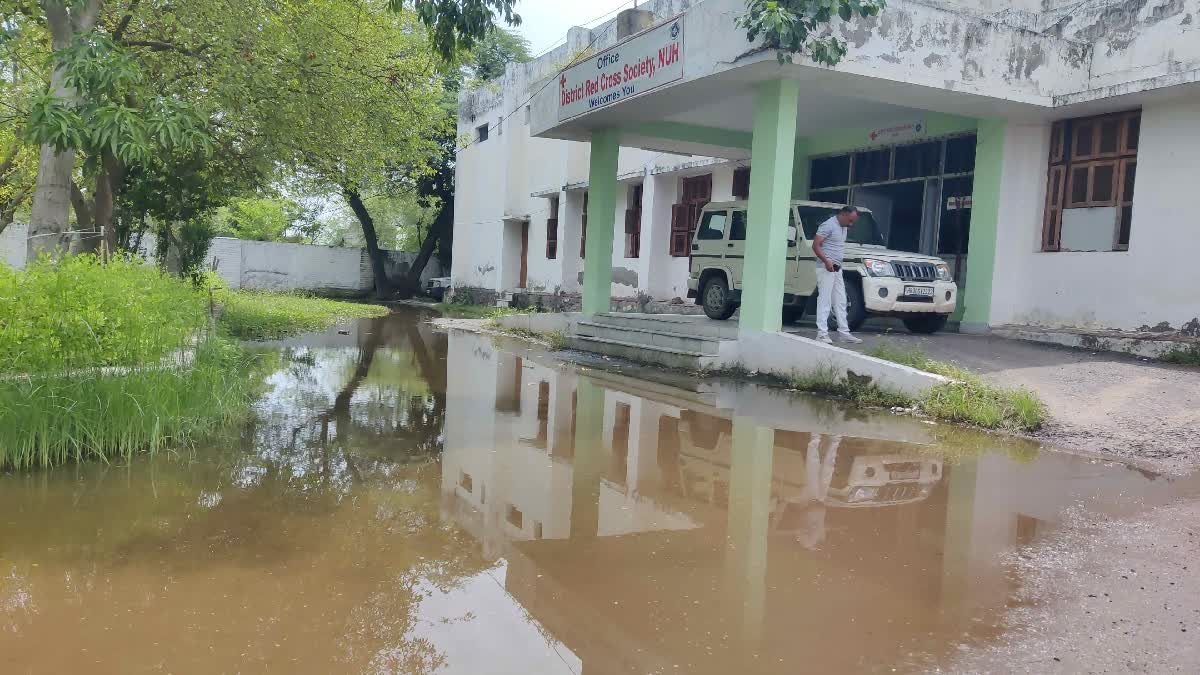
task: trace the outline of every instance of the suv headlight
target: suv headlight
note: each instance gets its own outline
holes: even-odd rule
[[[944,263],[935,264],[937,279],[943,281],[949,281],[952,277],[948,266]]]
[[[870,275],[874,277],[891,277],[896,276],[895,272],[891,264],[886,261],[875,259],[865,258],[863,261],[864,266]]]

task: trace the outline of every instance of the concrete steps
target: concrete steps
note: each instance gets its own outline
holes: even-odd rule
[[[593,321],[607,325],[663,332],[674,332],[697,336],[725,339],[737,339],[738,333],[737,321],[715,321],[701,315],[615,313],[601,313],[594,316]]]
[[[570,348],[646,363],[652,363],[669,367],[693,370],[715,365],[722,340],[736,338],[736,325],[725,326],[702,317],[674,315],[623,314],[606,313],[578,322],[567,342]]]

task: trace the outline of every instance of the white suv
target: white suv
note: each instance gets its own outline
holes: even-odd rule
[[[843,264],[848,302],[848,318],[851,330],[857,330],[869,315],[900,317],[911,332],[932,333],[943,328],[956,307],[958,289],[945,262],[940,258],[887,249],[874,217],[868,209],[859,209],[860,215],[848,234]],[[695,298],[709,318],[722,320],[730,318],[740,304],[747,221],[747,203],[743,201],[710,203],[702,210],[692,242],[688,298]],[[837,212],[842,205],[807,201],[791,202],[783,307],[783,321],[789,324],[802,316],[810,298],[816,295],[816,261],[811,244],[819,225]]]

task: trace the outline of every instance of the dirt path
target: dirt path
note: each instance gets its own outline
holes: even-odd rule
[[[1050,421],[1038,437],[1058,446],[1105,453],[1145,462],[1164,472],[1183,474],[1200,467],[1200,369],[1166,365],[1117,354],[1088,352],[992,337],[949,334],[921,336],[864,332],[864,350],[882,342],[920,347],[932,358],[956,363],[978,372],[999,385],[1027,387],[1037,392],[1049,407]]]

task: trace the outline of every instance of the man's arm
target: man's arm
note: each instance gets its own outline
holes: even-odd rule
[[[834,272],[834,266],[826,257],[823,250],[823,244],[826,238],[826,234],[818,233],[814,239],[813,244],[813,251],[816,256],[823,264],[826,270],[830,272]]]

